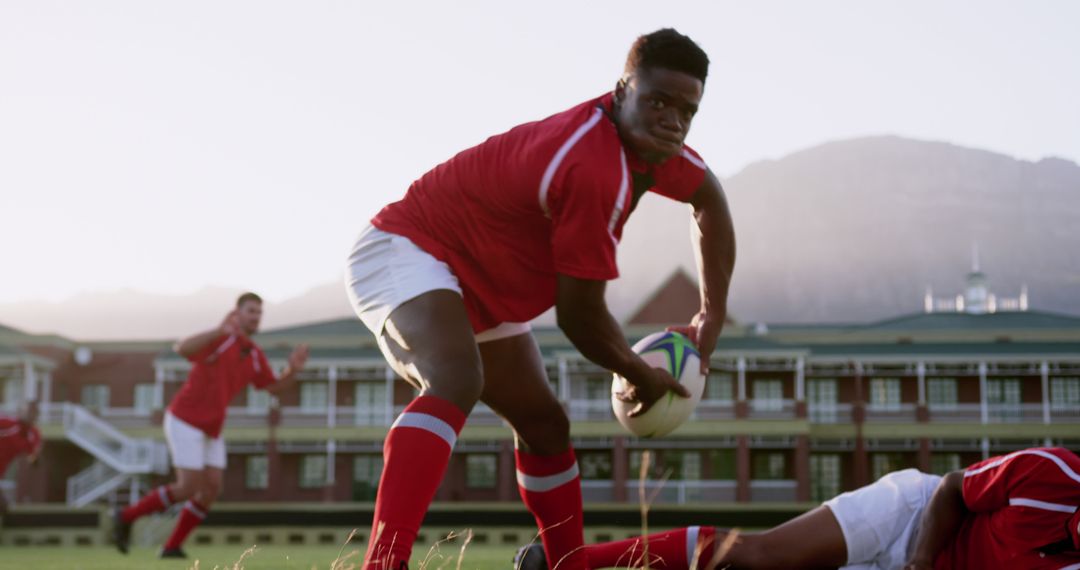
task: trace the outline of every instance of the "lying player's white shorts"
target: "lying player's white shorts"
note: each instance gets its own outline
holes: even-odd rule
[[[405,302],[430,291],[446,289],[462,294],[458,280],[448,265],[423,250],[406,237],[385,232],[369,224],[361,233],[350,254],[345,278],[347,292],[354,311],[370,330],[379,338],[390,312]],[[526,333],[532,329],[528,323],[503,323],[476,335],[476,342],[481,343]]]
[[[222,469],[226,468],[226,447],[223,437],[213,438],[208,437],[203,431],[177,418],[170,412],[166,412],[164,419],[164,430],[173,465],[176,468],[195,470],[201,470],[207,467],[212,467]]]
[[[926,474],[914,469],[907,469],[887,474],[874,483],[851,492],[844,493],[824,503],[833,513],[840,525],[847,545],[848,559],[846,570],[868,570],[902,568],[915,546],[914,537],[923,511],[942,477]]]

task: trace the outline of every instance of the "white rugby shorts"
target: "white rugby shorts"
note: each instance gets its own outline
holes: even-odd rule
[[[844,493],[824,503],[832,512],[840,524],[847,547],[848,562],[841,570],[869,570],[902,568],[912,552],[922,513],[941,479],[940,476],[922,473],[914,468],[888,473],[874,483],[856,490]]]
[[[223,437],[210,438],[201,430],[176,417],[170,412],[166,412],[164,419],[164,428],[166,440],[174,467],[182,469],[199,470],[209,467],[224,469],[226,465],[226,447]]]
[[[357,239],[350,253],[345,277],[347,293],[353,309],[366,326],[379,338],[391,312],[403,303],[430,291],[445,289],[462,294],[458,280],[447,264],[437,259],[416,245],[406,237],[385,232],[369,224]],[[529,323],[507,322],[476,334],[476,343],[482,343],[525,333],[531,330]]]

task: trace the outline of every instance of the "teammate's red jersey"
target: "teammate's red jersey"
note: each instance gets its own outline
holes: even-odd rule
[[[993,568],[1040,569],[1080,568],[1080,544],[1076,543],[1078,519],[1076,515],[1080,500],[1080,457],[1063,448],[1034,448],[988,459],[973,465],[966,470],[963,484],[963,500],[971,513],[964,522],[955,540],[937,559],[935,565],[937,569]]]
[[[194,364],[182,389],[174,397],[168,410],[178,418],[202,431],[213,439],[219,436],[225,420],[228,403],[242,390],[250,384],[263,388],[275,382],[276,378],[263,352],[248,337],[239,335],[223,335],[189,359]]]
[[[29,425],[14,417],[6,416],[0,416],[0,478],[4,474],[12,461],[21,454],[31,455],[38,450],[42,443],[40,432],[35,426]]]
[[[406,237],[438,259],[447,263],[458,278],[472,325],[477,333],[503,322],[526,322],[554,305],[558,273],[584,279],[609,280],[618,276],[615,250],[628,216],[645,190],[687,202],[704,181],[706,165],[690,147],[660,165],[650,165],[623,147],[612,118],[612,97],[609,93],[537,122],[523,124],[456,155],[414,182],[402,200],[386,206],[371,222],[381,230]]]

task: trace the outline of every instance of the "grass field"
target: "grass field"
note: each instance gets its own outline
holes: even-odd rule
[[[187,551],[189,559],[185,561],[161,560],[156,558],[157,551],[150,549],[135,549],[127,556],[120,555],[114,548],[96,547],[21,547],[0,549],[0,570],[185,570],[195,568],[199,570],[225,569],[264,570],[357,570],[361,561],[362,550],[351,545],[345,548],[321,546],[278,546],[256,547],[254,551],[243,558],[244,549],[230,546],[190,547]],[[462,570],[510,570],[515,547],[507,546],[480,546],[470,543],[465,551],[461,566]],[[460,546],[444,545],[425,564],[427,570],[456,570]],[[427,555],[427,547],[417,546],[411,567],[419,570],[422,557]]]

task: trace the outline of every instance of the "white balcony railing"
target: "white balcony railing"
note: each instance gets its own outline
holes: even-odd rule
[[[735,418],[735,408],[734,401],[728,400],[702,400],[695,410],[691,418],[693,420],[729,420]]]
[[[912,403],[902,403],[886,406],[869,404],[866,408],[866,422],[881,422],[912,423],[916,421],[916,404]]]
[[[822,424],[827,424],[848,423],[852,422],[852,404],[848,403],[809,403],[807,408],[808,418],[811,423]]]
[[[931,422],[957,423],[977,423],[981,422],[981,405],[977,403],[959,403],[955,404],[928,404],[929,417]]]
[[[736,482],[732,480],[671,480],[667,481],[646,481],[645,486],[646,499],[652,499],[653,504],[676,504],[730,502],[734,502],[736,498]],[[639,490],[641,486],[639,481],[627,481],[627,500],[636,503],[639,499]]]
[[[749,402],[749,418],[754,419],[793,419],[795,416],[795,401],[792,399],[784,399],[780,400],[770,399],[751,399]]]
[[[571,421],[614,421],[614,416],[610,400],[571,400],[568,404],[568,414]]]
[[[792,480],[753,480],[750,485],[751,489],[751,502],[794,502],[796,499],[796,481]]]
[[[1041,403],[1026,403],[1022,404],[987,404],[987,417],[988,423],[1041,423],[1043,420],[1043,407]]]

